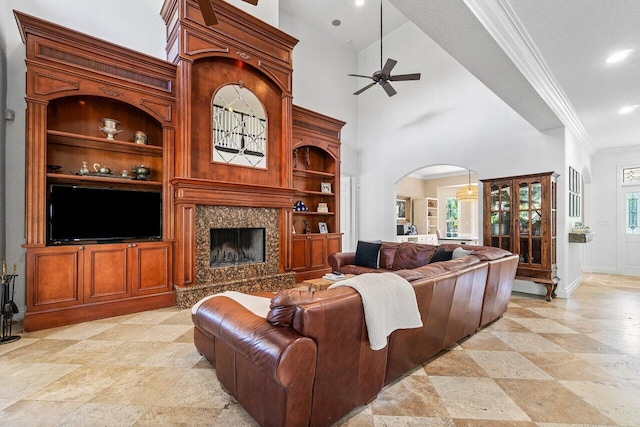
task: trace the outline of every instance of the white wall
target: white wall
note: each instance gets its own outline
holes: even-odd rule
[[[619,222],[619,214],[622,207],[618,199],[618,184],[619,180],[618,173],[619,168],[640,166],[640,148],[624,150],[614,150],[595,154],[592,159],[591,168],[592,172],[587,210],[588,214],[587,223],[595,233],[595,240],[587,244],[585,250],[585,271],[604,273],[620,274],[618,263],[618,231],[621,226]]]
[[[393,200],[395,196],[394,185],[400,178],[424,166],[436,164],[452,164],[474,170],[480,179],[564,169],[563,129],[541,133],[532,127],[410,22],[385,38],[386,51],[399,63],[393,71],[397,74],[421,71],[422,79],[416,82],[393,82],[398,94],[390,98],[380,87],[374,87],[360,95],[358,107],[358,131],[361,155],[361,188],[360,237],[365,239],[392,238],[394,230]],[[370,74],[379,65],[379,49],[373,45],[359,54],[359,74]]]
[[[346,175],[354,176],[358,173],[357,166],[357,102],[351,80],[346,75],[357,71],[357,55],[347,43],[337,43],[312,24],[293,17],[289,12],[282,10],[280,14],[280,28],[300,41],[294,49],[293,66],[293,103],[297,105],[346,122],[341,135],[341,172]]]
[[[585,249],[592,244],[568,243],[568,236],[576,221],[589,224],[590,207],[584,203],[580,217],[569,217],[569,201],[567,196],[558,207],[558,253],[559,277],[564,281],[558,292],[559,296],[566,298],[580,286],[585,260]],[[565,137],[565,169],[557,172],[561,174],[558,180],[558,193],[568,195],[569,187],[569,166],[579,172],[585,180],[582,189],[582,195],[583,201],[589,199],[588,191],[590,187],[591,171],[591,158],[587,147],[567,129]],[[564,226],[564,233],[560,228]]]

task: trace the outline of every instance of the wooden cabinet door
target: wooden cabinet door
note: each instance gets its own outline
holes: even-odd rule
[[[167,291],[171,291],[172,287],[171,280],[171,244],[163,242],[154,243],[149,243],[131,244],[129,248],[130,262],[129,261],[130,272],[131,288],[134,295],[150,294]]]
[[[304,271],[308,269],[310,264],[309,257],[309,252],[308,248],[310,240],[310,235],[294,235],[292,241],[292,270],[295,272],[299,272]]]
[[[341,252],[342,245],[342,234],[329,234],[327,237],[327,256],[333,253]],[[325,265],[328,266],[328,262],[325,258]]]
[[[27,250],[27,265],[29,265],[26,276],[27,288],[27,311],[35,311],[72,306],[83,302],[83,260],[84,252],[82,246],[62,246],[32,249]]]
[[[89,245],[85,247],[84,286],[84,303],[110,300],[123,298],[131,295],[131,292],[127,275],[128,267],[128,249],[127,244],[110,244],[108,245]]]
[[[309,268],[314,269],[320,269],[324,268],[327,264],[327,242],[326,235],[313,235],[309,240]]]

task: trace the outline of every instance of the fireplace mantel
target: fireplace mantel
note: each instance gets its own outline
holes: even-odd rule
[[[170,182],[174,186],[176,203],[208,205],[217,205],[247,207],[267,207],[292,209],[293,203],[294,188],[288,188],[216,181],[190,178],[175,178]]]

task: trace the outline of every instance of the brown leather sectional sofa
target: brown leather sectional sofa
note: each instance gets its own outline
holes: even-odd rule
[[[384,386],[502,315],[506,310],[519,257],[501,249],[465,245],[474,254],[447,261],[428,264],[437,247],[429,245],[384,242],[380,251],[380,268],[364,271],[353,265],[354,254],[342,253],[330,255],[330,263],[335,270],[353,273],[392,271],[407,279],[414,288],[423,324],[421,328],[397,330],[389,336],[387,347],[377,351],[370,349],[361,298],[354,289],[347,287],[318,291],[284,290],[275,294],[254,294],[269,298],[270,310],[264,319],[230,298],[216,297],[203,302],[193,315],[195,346],[215,367],[220,383],[249,413],[262,426],[329,426],[357,407],[373,400]],[[456,245],[441,245],[443,249],[452,250]]]

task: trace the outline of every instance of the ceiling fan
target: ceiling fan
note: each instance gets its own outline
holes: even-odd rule
[[[217,25],[218,21],[215,14],[211,0],[197,0],[199,6],[205,22],[206,26],[210,26]],[[253,5],[257,5],[258,0],[242,0]]]
[[[383,68],[382,62],[383,60],[383,41],[382,20],[382,0],[381,0],[380,5],[380,70],[375,71],[372,76],[368,76],[355,74],[348,74],[349,76],[362,77],[371,79],[374,81],[353,94],[358,95],[376,84],[380,84],[390,97],[396,94],[396,91],[389,82],[394,81],[398,81],[419,80],[421,75],[420,73],[397,75],[391,75],[391,72],[397,63],[395,59],[388,58]]]

